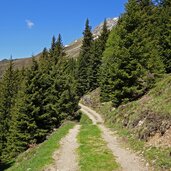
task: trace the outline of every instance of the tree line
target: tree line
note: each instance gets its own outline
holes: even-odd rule
[[[103,52],[102,64],[100,68],[100,76],[101,98],[102,101],[112,101],[114,106],[119,106],[120,104],[135,100],[140,97],[148,91],[163,74],[171,72],[171,1],[169,0],[154,1],[150,0],[129,0],[125,7],[125,13],[120,16],[117,26],[112,30],[108,39],[104,53]]]
[[[60,34],[56,40],[54,36],[50,50],[44,49],[38,62],[33,56],[31,69],[14,70],[14,65],[11,59],[9,66],[4,75],[0,83],[0,155],[1,163],[9,161],[14,158],[19,154],[27,149],[31,146],[43,142],[46,138],[46,136],[61,125],[64,120],[72,120],[78,117],[77,111],[78,109],[78,101],[79,99],[76,93],[76,81],[74,77],[74,72],[71,72],[71,67],[74,62],[72,59],[66,59],[64,49],[62,42]]]
[[[33,58],[32,66],[28,69],[24,69],[20,71],[14,69],[12,60],[9,65],[0,83],[0,157],[1,161],[9,161],[25,150],[31,145],[43,142],[48,134],[52,132],[54,128],[59,127],[64,120],[69,119],[71,120],[77,118],[78,103],[81,97],[85,94],[99,87],[101,91],[101,102],[111,101],[115,107],[128,102],[139,98],[154,86],[155,82],[165,74],[171,73],[171,0],[165,0],[155,1],[149,0],[129,0],[125,7],[125,11],[119,18],[118,24],[110,32],[107,28],[107,23],[105,19],[101,33],[96,40],[93,36],[88,18],[87,19],[83,36],[82,44],[79,57],[75,59],[68,58],[63,46],[60,34],[57,39],[53,36],[50,50],[44,49],[38,62]]]
[[[112,101],[113,106],[117,107],[122,104],[139,98],[151,89],[159,78],[160,78],[165,74],[171,73],[171,0],[155,0],[128,0],[128,2],[125,6],[125,11],[119,18],[118,25],[109,32],[107,28],[105,20],[101,35],[95,41],[92,36],[91,28],[87,19],[85,30],[83,33],[84,37],[80,55],[78,62],[78,82],[79,88],[78,92],[81,96],[90,91],[100,86],[101,93],[100,96],[102,102]]]

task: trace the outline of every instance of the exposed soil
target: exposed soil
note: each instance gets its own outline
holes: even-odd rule
[[[77,142],[77,138],[76,138],[79,132],[80,126],[81,125],[76,125],[74,128],[69,131],[68,135],[61,140],[60,145],[60,149],[55,152],[53,156],[53,158],[55,161],[55,163],[44,170],[45,171],[78,171],[79,169],[78,163],[76,150],[78,147],[79,146]]]
[[[80,103],[81,111],[84,113],[92,120],[94,124],[96,124],[100,123],[99,126],[102,132],[102,136],[107,143],[109,149],[112,151],[113,155],[117,157],[117,161],[121,166],[123,170],[124,171],[149,171],[148,164],[149,163],[145,164],[145,160],[140,157],[136,154],[129,150],[124,148],[121,143],[117,136],[109,129],[104,126],[103,121],[103,120],[100,115],[91,109],[81,104]]]
[[[149,138],[148,143],[147,141],[147,145],[151,146],[160,147],[165,147],[163,148],[171,147],[171,128],[169,129],[165,132],[163,136],[161,136],[161,133],[156,133],[153,137]]]

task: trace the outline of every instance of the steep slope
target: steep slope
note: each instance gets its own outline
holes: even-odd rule
[[[70,45],[65,48],[66,52],[68,56],[74,58],[74,57],[78,57],[80,50],[80,48],[82,44],[82,38],[81,38],[77,40],[76,40],[70,44]],[[118,18],[108,18],[107,20],[106,18],[107,24],[107,26],[109,30],[113,30],[111,29],[116,26],[118,21]],[[98,37],[100,34],[103,27],[103,23],[105,22],[103,22],[100,24],[92,31],[94,39],[98,38]]]
[[[152,145],[163,146],[170,146],[171,148],[171,134],[170,136],[170,140],[169,138],[167,144],[166,142],[168,137],[166,136],[167,132],[171,126],[171,107],[170,103],[171,95],[171,75],[169,75],[161,81],[157,83],[155,88],[154,88],[146,95],[137,101],[126,104],[128,105],[123,105],[118,108],[113,114],[115,114],[115,115],[114,119],[118,122],[122,122],[123,126],[127,127],[131,130],[136,134],[138,138],[146,141],[150,141],[152,137],[156,136],[157,133],[159,135],[159,139],[163,139],[163,141],[157,141],[160,143],[158,144],[151,142]]]
[[[74,58],[78,57],[82,43],[82,38],[80,38],[76,40],[67,46],[65,47],[65,51],[68,57],[73,58]],[[14,60],[14,64],[15,68],[21,69],[23,67],[28,67],[30,66],[32,61],[31,58],[24,58],[20,59]],[[111,30],[114,26],[116,26],[118,19],[119,18],[108,18],[107,21],[108,28]],[[7,68],[8,64],[8,60],[2,60],[4,61],[0,61],[0,78],[1,78],[4,71]],[[103,22],[93,30],[93,34],[94,38],[97,38],[100,34],[103,24]],[[41,53],[37,55],[34,57],[37,59],[39,59]]]
[[[170,170],[171,166],[171,107],[170,103],[171,97],[171,74],[167,75],[154,86],[148,93],[138,100],[122,105],[117,108],[113,108],[111,102],[104,103],[100,104],[100,88],[83,97],[82,103],[92,108],[101,113],[107,125],[116,131],[123,139],[126,145],[132,148],[140,153],[149,161],[150,165],[152,165],[158,170]]]
[[[14,62],[14,68],[17,69],[22,69],[23,67],[27,68],[28,67],[32,64],[32,59],[30,56],[29,58],[15,59]],[[0,80],[4,72],[8,66],[9,62],[9,60],[2,60],[4,61],[0,61]],[[40,56],[40,54],[39,54],[35,56],[35,60],[36,58],[38,60]]]
[[[171,75],[167,75],[165,78],[158,82],[152,90],[148,93],[138,100],[122,105],[118,109],[113,108],[111,103],[109,102],[102,105],[100,104],[99,95],[100,94],[99,89],[93,92],[89,95],[86,95],[83,99],[84,104],[92,107],[97,109],[105,107],[108,111],[105,115],[106,119],[109,119],[112,124],[118,123],[128,128],[141,140],[150,141],[153,136],[159,135],[159,139],[161,138],[163,141],[158,141],[158,145],[155,141],[154,143],[158,146],[167,146],[171,147],[171,134],[169,137],[164,134],[168,135],[167,131],[171,128],[171,107],[170,103],[171,95]],[[168,139],[168,141],[166,144],[166,140],[164,140],[164,137]]]

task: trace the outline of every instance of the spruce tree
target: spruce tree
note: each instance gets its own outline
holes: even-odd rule
[[[52,63],[51,65],[53,65],[57,64],[58,61],[61,56],[65,56],[64,47],[62,41],[61,35],[59,34],[57,39],[57,41],[53,35],[50,51],[50,56]]]
[[[104,100],[112,100],[113,104],[117,106],[123,102],[133,100],[139,97],[149,89],[154,83],[156,75],[163,73],[163,65],[159,53],[158,49],[157,42],[154,32],[151,31],[155,29],[151,25],[152,12],[153,8],[151,1],[147,0],[138,1],[134,0],[129,0],[126,6],[126,12],[122,16],[119,21],[118,26],[113,30],[111,35],[108,41],[107,48],[104,53],[103,62],[101,72],[108,79],[102,78],[101,84],[102,98]],[[111,95],[107,95],[108,92]]]
[[[77,74],[78,82],[78,92],[79,96],[81,96],[89,90],[90,90],[91,87],[90,82],[91,84],[92,74],[91,59],[92,51],[93,37],[91,31],[91,27],[89,25],[89,21],[88,19],[86,20],[85,29],[83,33],[84,37],[83,38],[81,50],[80,55],[78,61],[78,70]]]
[[[158,26],[160,29],[160,33],[159,40],[161,48],[161,54],[165,67],[167,73],[171,73],[171,1],[169,0],[162,0],[161,3],[161,5],[159,7],[159,17],[160,21],[158,25]]]
[[[9,131],[11,123],[12,116],[11,111],[12,108],[15,103],[15,98],[19,88],[18,84],[19,80],[18,75],[18,71],[17,73],[14,69],[12,58],[9,63],[9,66],[4,75],[2,79],[1,86],[0,106],[0,127],[1,127],[0,131],[0,135],[1,153],[3,157],[3,159],[7,159],[8,154],[7,153],[7,140],[10,135],[9,136]]]
[[[39,60],[40,69],[42,73],[46,74],[50,73],[49,72],[52,68],[52,62],[51,57],[47,49],[45,48],[44,48]]]
[[[91,84],[90,82],[91,88],[91,90],[93,90],[99,86],[99,82],[100,68],[102,59],[102,55],[105,49],[107,40],[108,38],[109,32],[107,28],[107,23],[105,19],[104,22],[102,30],[100,35],[94,42],[92,47],[91,64],[92,70],[91,68],[92,75]]]
[[[56,39],[54,35],[52,38],[52,39],[50,51],[50,55],[52,59],[54,55],[54,52],[56,44]]]
[[[29,125],[29,131],[32,138],[32,141],[29,143],[38,143],[42,142],[45,138],[47,134],[51,129],[52,125],[50,125],[50,121],[51,119],[48,114],[44,112],[44,99],[46,98],[46,94],[44,91],[44,89],[46,89],[47,84],[44,84],[45,79],[42,79],[42,74],[39,69],[39,66],[37,62],[33,57],[33,63],[31,68],[28,72],[26,78],[26,85],[25,96],[26,94],[25,109],[24,114],[29,115],[31,119]]]
[[[32,138],[30,130],[30,125],[34,124],[33,118],[32,117],[27,111],[25,107],[27,103],[27,97],[25,92],[26,90],[25,80],[23,80],[21,84],[20,89],[16,97],[16,101],[15,104],[12,108],[11,113],[12,113],[11,124],[9,131],[10,134],[9,135],[7,141],[7,149],[8,157],[9,159],[13,159],[22,152],[28,148],[29,148],[29,144],[32,142]]]
[[[55,61],[55,65],[57,63],[60,57],[65,56],[64,47],[62,42],[62,38],[60,34],[59,33],[55,46],[54,55]]]

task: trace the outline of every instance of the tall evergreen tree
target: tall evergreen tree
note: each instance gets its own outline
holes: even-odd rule
[[[42,73],[46,74],[50,73],[49,72],[52,68],[52,60],[50,55],[47,49],[45,48],[44,48],[39,60],[40,69]]]
[[[7,146],[8,160],[13,159],[19,154],[28,148],[30,146],[28,146],[32,139],[30,130],[30,126],[35,123],[34,122],[33,119],[30,114],[26,112],[26,108],[25,107],[27,103],[27,97],[25,92],[26,90],[25,80],[23,80],[21,84],[20,89],[16,97],[16,101],[11,111],[12,115],[11,121],[11,125],[9,131],[9,135],[7,141]]]
[[[65,59],[61,58],[57,64],[53,69],[50,76],[52,81],[51,87],[50,87],[48,91],[47,100],[49,103],[45,106],[50,115],[53,120],[56,127],[58,127],[64,119],[70,118],[74,118],[74,115],[78,108],[78,99],[76,95],[76,85],[73,77],[71,73],[68,72],[68,61],[65,61]]]
[[[45,138],[47,134],[47,132],[51,130],[52,125],[50,125],[50,121],[51,119],[44,111],[44,100],[46,96],[46,93],[44,93],[44,79],[41,79],[42,74],[39,70],[39,66],[37,62],[33,57],[33,63],[31,68],[28,72],[26,78],[26,85],[25,96],[26,94],[25,108],[23,113],[26,115],[30,115],[31,120],[29,122],[29,127],[28,127],[32,140],[30,143],[38,143],[42,142]]]
[[[99,82],[100,68],[102,59],[102,55],[105,49],[107,40],[108,38],[109,32],[107,28],[107,23],[105,18],[102,30],[100,35],[94,42],[92,47],[91,64],[91,69],[92,67],[91,71],[92,77],[90,85],[91,85],[91,90],[92,90],[98,87],[99,86]]]
[[[81,50],[79,59],[78,60],[78,92],[79,96],[81,96],[85,93],[91,88],[90,86],[92,75],[91,70],[92,72],[91,63],[92,47],[93,41],[93,37],[91,31],[91,27],[89,25],[89,21],[88,19],[86,20],[85,29],[83,33],[84,37],[83,38]]]
[[[11,58],[9,65],[9,66],[4,75],[2,79],[1,86],[0,106],[0,128],[1,126],[0,133],[0,139],[1,153],[4,159],[6,159],[7,155],[6,151],[7,147],[7,140],[9,135],[9,131],[12,117],[11,110],[15,102],[15,98],[19,87],[18,84],[18,72],[15,71],[14,68],[12,59]]]
[[[54,35],[52,38],[52,39],[50,51],[50,55],[52,59],[53,58],[56,44],[56,39]]]
[[[50,51],[50,56],[52,61],[52,65],[58,64],[57,63],[58,61],[61,56],[65,56],[64,47],[62,42],[62,38],[60,34],[59,34],[57,39],[57,41],[53,35]]]
[[[159,74],[163,72],[163,65],[159,53],[157,46],[157,42],[155,39],[154,32],[150,31],[154,29],[150,24],[152,15],[152,5],[151,1],[147,0],[135,1],[137,0],[129,0],[126,6],[126,13],[123,14],[119,21],[117,28],[113,30],[111,36],[108,41],[108,46],[104,55],[103,59],[102,72],[103,76],[101,84],[102,98],[104,100],[112,100],[115,105],[118,105],[124,102],[135,99],[142,95],[153,83],[155,79],[155,75]],[[108,80],[105,79],[104,76],[106,76]],[[111,44],[110,42],[114,42]]]
[[[55,63],[57,63],[60,57],[65,56],[64,47],[62,42],[62,38],[60,34],[59,33],[55,46],[54,54],[55,52],[54,56],[55,60]]]
[[[167,73],[171,73],[171,1],[169,0],[162,0],[161,3],[161,5],[159,7],[159,12],[158,14],[160,21],[158,25],[158,26],[160,29],[160,33],[159,40],[161,48],[161,54],[163,61],[165,65],[165,68]]]

